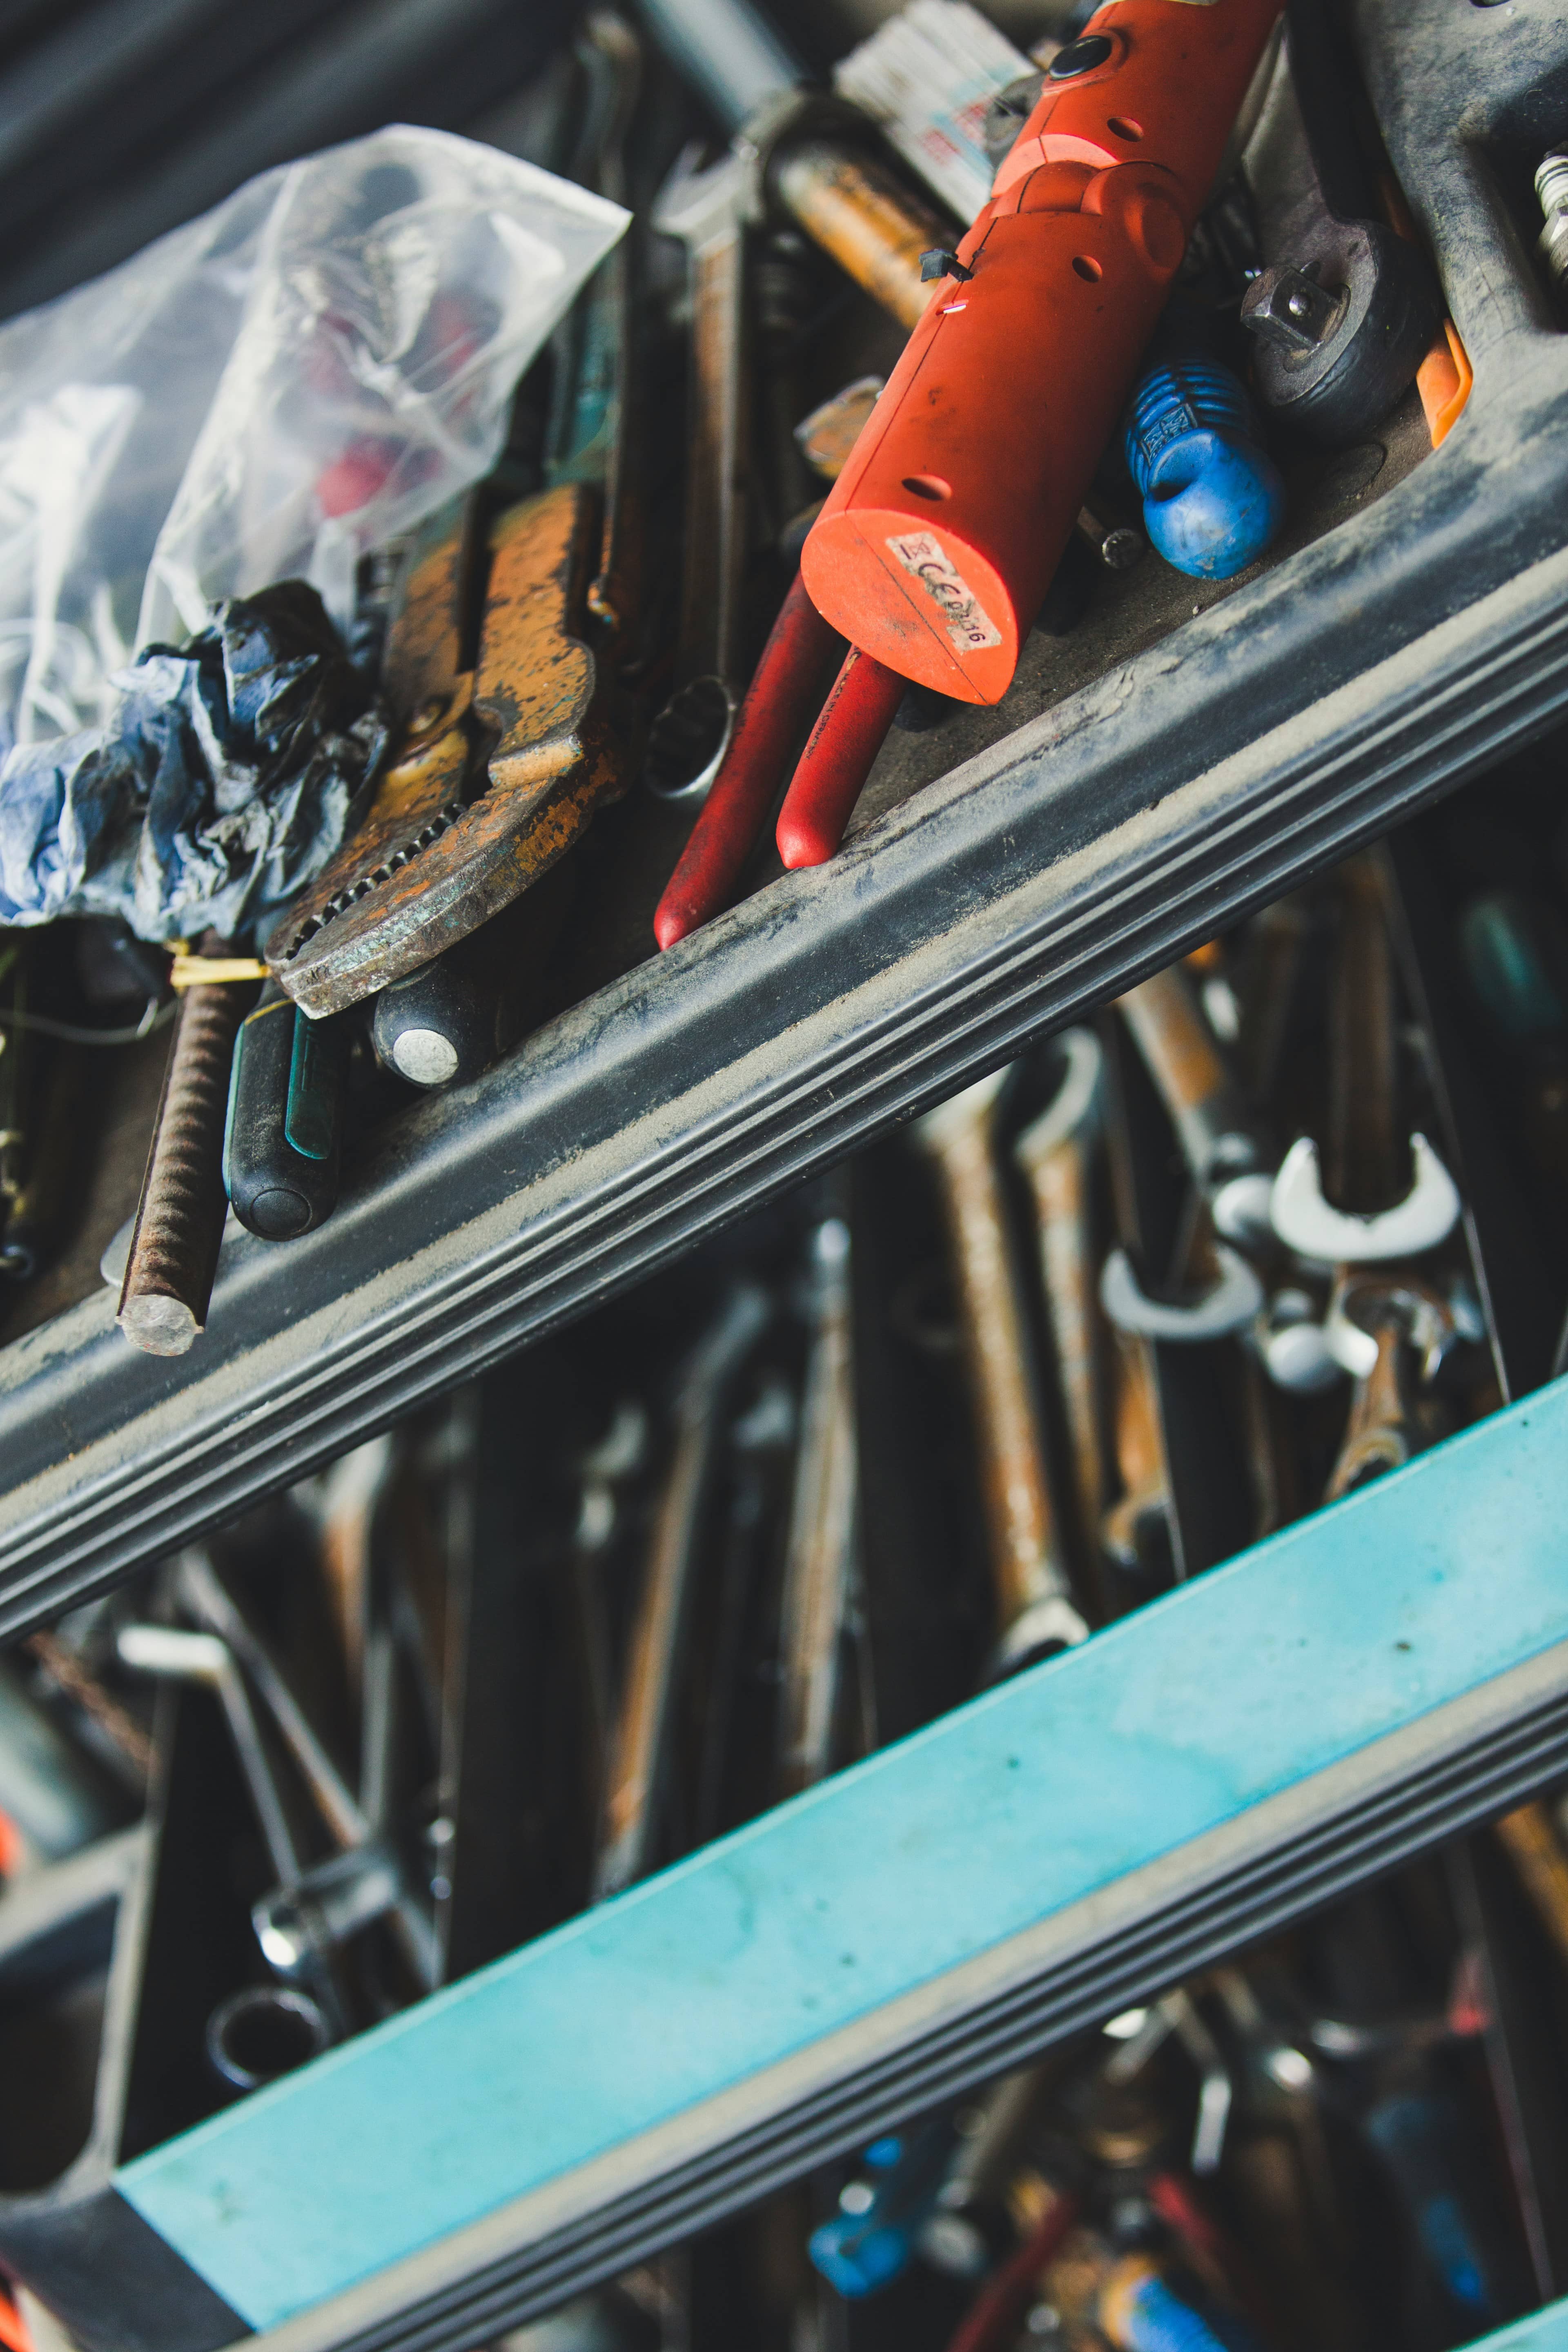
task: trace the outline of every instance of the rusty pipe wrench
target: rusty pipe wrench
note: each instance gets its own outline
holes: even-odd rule
[[[824,1217],[811,1234],[812,1334],[804,1388],[783,1591],[779,1748],[781,1792],[790,1795],[815,1784],[829,1769],[844,1631],[853,1585],[858,1504],[858,1454],[854,1380],[850,1227],[845,1216]]]
[[[1060,1083],[1048,1107],[1016,1138],[1013,1152],[1029,1182],[1035,1204],[1042,1285],[1070,1433],[1081,1527],[1091,1538],[1099,1528],[1107,1503],[1100,1325],[1097,1314],[1089,1191],[1094,1150],[1100,1125],[1103,1052],[1092,1030],[1074,1027],[1055,1041],[1063,1060]]]
[[[911,1136],[936,1169],[950,1234],[976,1431],[999,1625],[996,1671],[1003,1674],[1086,1639],[1089,1628],[1073,1597],[1047,1483],[1041,1418],[1023,1304],[996,1155],[996,1109],[1007,1073],[998,1072],[971,1086],[916,1122]]]
[[[652,1865],[674,1732],[677,1674],[694,1584],[697,1551],[722,1405],[731,1381],[766,1326],[770,1309],[765,1293],[753,1283],[736,1284],[680,1375],[673,1407],[675,1443],[656,1516],[631,1634],[621,1699],[614,1731],[595,1883],[596,1901],[624,1890]]]
[[[473,1076],[495,1055],[497,974],[474,971],[486,950],[448,956],[544,877],[630,780],[637,708],[619,677],[635,650],[641,579],[637,437],[631,423],[632,261],[621,239],[591,280],[556,340],[558,404],[550,421],[544,489],[486,522],[482,490],[469,497],[458,521],[447,508],[416,542],[383,660],[384,688],[398,724],[390,759],[357,829],[269,938],[266,952],[279,982],[311,1018],[379,996],[373,1034],[380,1056],[412,1083],[434,1087]],[[577,175],[609,196],[625,185],[620,151],[639,87],[640,52],[630,30],[606,11],[592,13],[577,47],[591,89]],[[491,959],[546,953],[555,919],[539,900],[524,942],[513,932]]]
[[[599,806],[625,789],[625,730],[613,680],[594,649],[585,592],[600,550],[596,497],[584,482],[564,482],[503,512],[489,528],[481,555],[489,564],[477,659],[464,667],[474,568],[463,527],[447,527],[416,562],[387,646],[386,688],[400,724],[393,752],[359,826],[268,938],[265,958],[283,987],[311,1018],[347,1008],[414,972],[525,892],[578,838]]]

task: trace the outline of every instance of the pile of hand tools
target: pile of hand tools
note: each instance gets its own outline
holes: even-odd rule
[[[375,1137],[424,1089],[472,1080],[547,1020],[781,871],[831,857],[858,802],[879,813],[937,773],[961,713],[969,751],[1178,621],[1184,576],[1212,598],[1279,545],[1315,535],[1428,456],[1463,406],[1468,366],[1367,121],[1346,131],[1355,62],[1320,11],[1233,0],[1178,26],[1166,0],[1121,0],[1114,26],[1087,30],[1046,8],[1027,53],[958,0],[921,0],[839,60],[828,96],[742,0],[706,12],[666,0],[640,20],[592,9],[563,57],[530,152],[631,212],[632,225],[520,388],[502,458],[475,492],[361,564],[352,655],[379,691],[390,742],[342,847],[262,939],[193,941],[167,964],[121,931],[94,951],[142,966],[135,1022],[107,1015],[67,951],[22,979],[39,1017],[105,1044],[160,1017],[174,1023],[162,1103],[138,1098],[153,1129],[137,1213],[106,1133],[90,1211],[47,1179],[52,1234],[18,1218],[9,1273],[73,1251],[66,1295],[80,1296],[108,1240],[126,1337],[154,1353],[184,1353],[203,1328],[226,1216],[281,1244],[319,1225]]]
[[[82,2352],[145,2352],[144,2319],[70,2282],[120,2168],[569,1921],[1399,1467],[1568,1370],[1568,829],[1563,735],[1550,735],[1120,992],[629,1289],[604,1272],[594,1309],[0,1657],[0,2343],[46,2352],[53,2306]],[[1470,362],[1373,126],[1338,13],[1302,0],[1046,7],[1013,40],[961,2],[918,0],[839,58],[827,90],[743,0],[655,0],[583,14],[520,143],[633,222],[521,385],[497,466],[466,498],[360,564],[351,656],[388,734],[342,847],[265,935],[151,947],[104,916],[0,934],[0,1343],[103,1291],[137,1349],[179,1357],[199,1341],[226,1248],[289,1317],[289,1251],[355,1188],[393,1187],[422,1094],[470,1087],[658,950],[692,973],[726,950],[725,911],[870,824],[1436,458],[1471,390]],[[497,2352],[1446,2352],[1568,2289],[1568,1801],[1552,1793],[1176,1982],[962,2098],[889,2105],[879,2137],[500,2341]],[[1543,314],[1562,301],[1568,163],[1534,117],[1504,192]]]
[[[7,1667],[0,1762],[9,1884],[0,1898],[0,1972],[18,2035],[49,2031],[48,2128],[16,2084],[6,2105],[0,2254],[23,2269],[38,2196],[100,2151],[132,2156],[1037,1662],[1390,1468],[1545,1376],[1541,1292],[1560,1321],[1568,1269],[1536,1256],[1533,1321],[1514,1294],[1518,1261],[1559,1181],[1568,934],[1552,877],[1560,749],[1553,743],[1210,943],[702,1253],[19,1649]],[[517,2339],[518,2346],[817,2341],[1009,2347],[1454,2345],[1556,2289],[1568,2258],[1568,2173],[1553,2084],[1567,2066],[1568,1845],[1553,1808],[1541,1803],[953,2106],[904,2117],[857,2158]]]

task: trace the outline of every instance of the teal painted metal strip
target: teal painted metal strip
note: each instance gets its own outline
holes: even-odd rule
[[[1568,2300],[1559,2302],[1476,2343],[1470,2352],[1568,2352]]]
[[[256,2328],[275,2325],[844,2027],[1568,1637],[1568,1383],[1560,1383],[1056,1659],[123,2168],[116,2183],[133,2206]]]

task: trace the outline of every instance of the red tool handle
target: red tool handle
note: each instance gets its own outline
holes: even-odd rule
[[[787,868],[824,864],[833,856],[904,692],[904,677],[853,646],[846,657],[804,751],[780,811],[776,835],[778,852]]]
[[[1052,64],[1041,100],[998,172],[993,196],[956,250],[964,275],[946,278],[913,333],[803,549],[802,573],[818,611],[854,645],[908,677],[969,702],[994,704],[1005,692],[1134,377],[1279,8],[1279,0],[1114,0]]]
[[[820,705],[841,640],[816,611],[797,573],[785,597],[738,712],[731,742],[679,861],[655,911],[654,928],[660,949],[667,949],[722,909],[766,821],[807,713]]]
[[[1013,2340],[1026,2305],[1042,2273],[1054,2259],[1078,2222],[1079,2210],[1076,2200],[1065,2194],[1058,2197],[1035,2229],[985,2285],[950,2343],[947,2352],[999,2352]]]

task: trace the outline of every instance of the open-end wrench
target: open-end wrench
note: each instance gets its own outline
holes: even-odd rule
[[[1113,1421],[1114,1452],[1121,1496],[1103,1512],[1099,1523],[1100,1541],[1106,1555],[1121,1568],[1135,1572],[1142,1564],[1152,1528],[1157,1525],[1170,1539],[1170,1493],[1149,1342],[1129,1333],[1116,1332]]]
[[[639,1400],[623,1397],[612,1413],[605,1434],[577,1459],[578,1508],[569,1552],[572,1628],[583,1698],[585,1762],[595,1817],[602,1799],[600,1786],[610,1734],[609,1662],[602,1580],[605,1559],[622,1521],[619,1488],[639,1470],[646,1459],[648,1439],[647,1415]]]
[[[1415,1408],[1412,1383],[1418,1356],[1422,1379],[1429,1383],[1459,1328],[1452,1301],[1408,1264],[1446,1239],[1460,1213],[1458,1189],[1422,1137],[1405,1136],[1399,1116],[1394,975],[1383,870],[1374,856],[1348,860],[1338,875],[1340,908],[1331,985],[1329,1122],[1323,1172],[1332,1200],[1324,1200],[1316,1146],[1309,1137],[1294,1144],[1277,1178],[1271,1209],[1276,1232],[1303,1256],[1338,1259],[1339,1269],[1323,1332],[1329,1352],[1357,1381],[1343,1442],[1326,1490],[1331,1500],[1408,1459],[1430,1437]]]
[[[731,740],[741,688],[741,601],[750,537],[751,411],[747,376],[745,278],[751,200],[748,173],[737,157],[727,155],[705,170],[679,176],[661,193],[652,220],[658,233],[680,239],[687,248],[690,309],[689,404],[682,582],[673,691],[649,729],[644,772],[650,790],[661,798],[699,800],[709,792]]]
[[[1419,1360],[1424,1378],[1431,1378],[1457,1331],[1452,1303],[1432,1285],[1405,1268],[1343,1268],[1336,1284],[1325,1328],[1331,1353],[1357,1380],[1344,1434],[1323,1498],[1330,1502],[1409,1460],[1431,1437],[1422,1425],[1411,1385],[1412,1359]]]
[[[812,1235],[812,1339],[805,1374],[783,1593],[779,1738],[781,1790],[787,1795],[815,1784],[829,1769],[845,1622],[853,1580],[858,1500],[858,1461],[855,1401],[849,1225],[841,1215],[829,1215],[817,1224]]]
[[[755,1284],[741,1283],[732,1288],[680,1376],[673,1405],[675,1444],[658,1508],[631,1635],[621,1700],[613,1737],[595,1884],[595,1900],[618,1893],[645,1873],[653,1861],[675,1726],[677,1675],[692,1591],[703,1509],[726,1391],[769,1320],[768,1298]]]
[[[1185,971],[1178,965],[1153,975],[1117,999],[1117,1004],[1166,1108],[1194,1182],[1205,1198],[1215,1230],[1224,1241],[1247,1244],[1268,1232],[1269,1181],[1275,1161],[1271,1145],[1232,1078]]]
[[[1264,1288],[1251,1263],[1233,1243],[1251,1244],[1267,1227],[1271,1146],[1228,1072],[1185,971],[1180,965],[1155,974],[1116,1002],[1175,1132],[1200,1206],[1197,1223],[1189,1225],[1182,1271],[1196,1296],[1149,1297],[1126,1248],[1113,1248],[1102,1266],[1100,1296],[1104,1313],[1118,1331],[1136,1339],[1197,1346],[1248,1331],[1264,1307]]]
[[[976,1431],[999,1624],[996,1671],[1004,1673],[1086,1639],[1089,1629],[1072,1594],[1047,1479],[1040,1412],[1029,1351],[1027,1330],[996,1156],[996,1108],[1006,1074],[1001,1071],[971,1086],[918,1121],[911,1133],[936,1170],[950,1232]]]
[[[551,419],[546,469],[551,483],[582,478],[597,485],[604,501],[600,561],[587,593],[587,608],[612,641],[613,652],[623,667],[635,652],[631,639],[641,604],[643,536],[639,500],[641,448],[632,425],[636,359],[633,258],[629,236],[615,245],[558,334],[554,409]],[[586,12],[574,50],[586,84],[583,124],[568,175],[611,201],[625,205],[628,200],[625,148],[642,83],[642,47],[631,26],[612,8],[595,7]]]
[[[1101,1269],[1100,1303],[1126,1353],[1133,1402],[1146,1394],[1153,1402],[1166,1500],[1172,1570],[1178,1580],[1213,1565],[1253,1540],[1271,1518],[1273,1480],[1259,1478],[1249,1393],[1256,1370],[1242,1340],[1264,1303],[1261,1282],[1242,1253],[1215,1236],[1209,1203],[1214,1189],[1192,1181],[1195,1150],[1186,1160],[1185,1183],[1172,1149],[1175,1123],[1150,1061],[1136,1046],[1130,1022],[1107,1020],[1103,1032],[1108,1065],[1107,1143],[1119,1244]],[[1192,1087],[1192,1100],[1214,1099],[1215,1088]],[[1185,991],[1176,1003],[1195,1013]]]
[[[1269,1216],[1279,1238],[1302,1257],[1337,1265],[1404,1261],[1441,1244],[1458,1221],[1461,1203],[1454,1181],[1424,1135],[1413,1131],[1407,1140],[1398,1123],[1394,979],[1383,870],[1374,856],[1363,854],[1340,869],[1340,915],[1331,997],[1331,1086],[1327,1150],[1321,1160],[1314,1139],[1305,1135],[1293,1143],[1276,1175],[1269,1203]]]
[[[1070,1433],[1081,1527],[1091,1538],[1099,1528],[1107,1500],[1099,1322],[1096,1311],[1089,1192],[1092,1157],[1099,1126],[1103,1052],[1092,1030],[1075,1027],[1055,1041],[1063,1059],[1060,1084],[1050,1104],[1015,1141],[1015,1156],[1028,1179],[1035,1201],[1042,1283]]]

